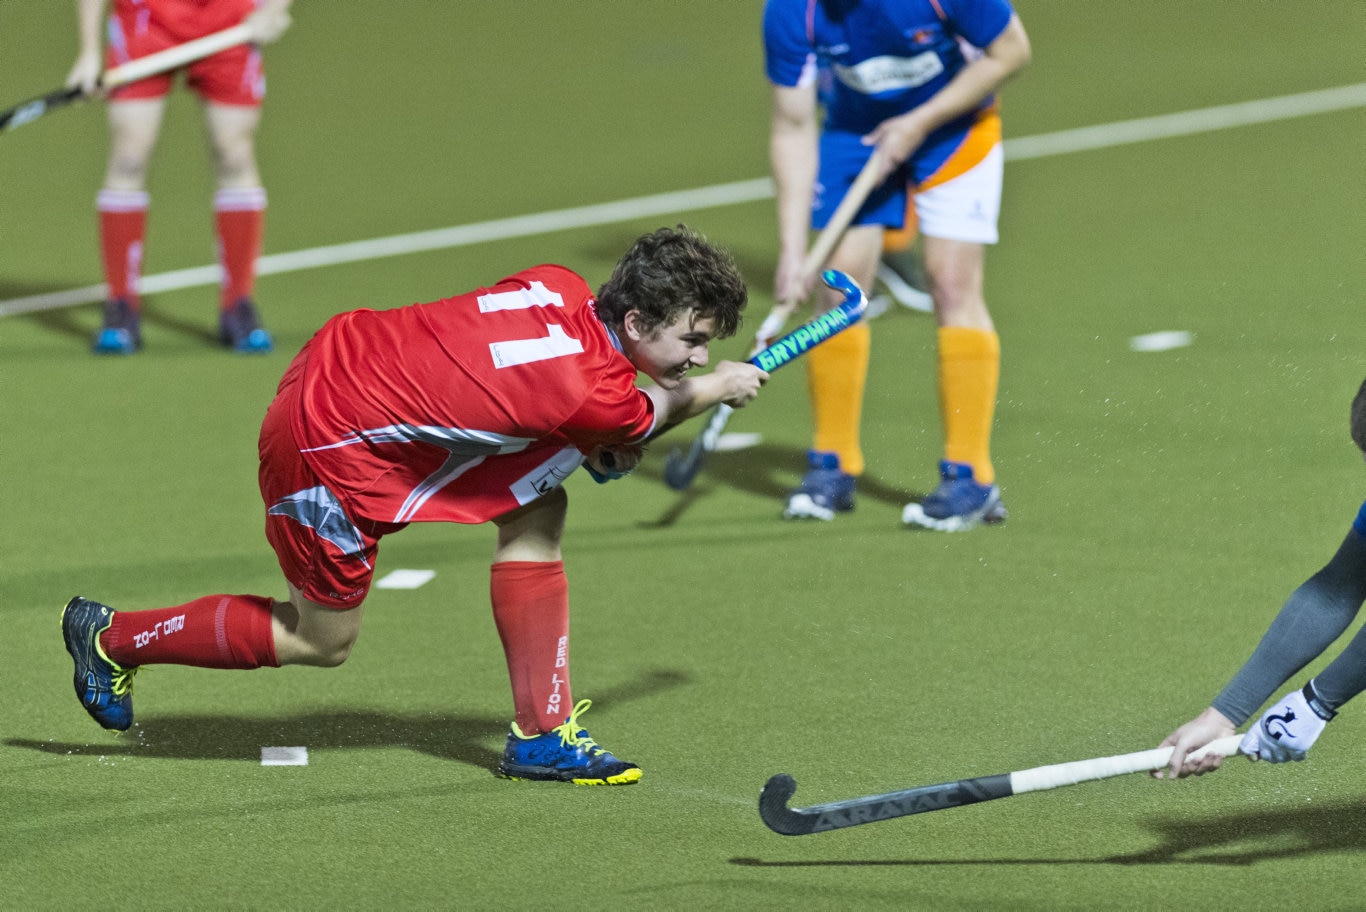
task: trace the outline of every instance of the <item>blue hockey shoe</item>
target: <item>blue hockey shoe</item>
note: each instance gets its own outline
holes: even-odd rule
[[[93,351],[98,354],[131,354],[141,347],[140,315],[127,300],[113,299],[104,303],[102,328],[96,335],[92,347]]]
[[[841,470],[837,454],[812,450],[808,452],[809,469],[798,487],[790,491],[783,515],[784,519],[814,519],[829,521],[839,512],[848,512],[854,510],[855,477]]]
[[[264,354],[273,351],[273,340],[269,332],[262,327],[253,302],[248,298],[240,298],[231,307],[220,312],[220,340],[223,345],[241,353]]]
[[[531,736],[525,736],[514,722],[507,738],[504,754],[497,770],[498,775],[506,779],[572,782],[577,785],[623,785],[637,782],[643,774],[637,765],[619,760],[596,743],[585,730],[578,727],[578,719],[592,704],[586,699],[578,702],[565,722],[549,732]]]
[[[965,531],[983,524],[1001,523],[1008,516],[997,485],[981,485],[974,478],[971,466],[944,460],[939,465],[941,481],[937,489],[919,503],[907,504],[903,511],[902,522],[909,526],[949,532]]]
[[[99,635],[111,625],[114,613],[108,606],[80,597],[71,599],[62,611],[61,622],[66,647],[75,662],[74,688],[81,704],[104,728],[121,731],[127,730],[133,722],[132,692],[133,678],[138,666],[124,668],[107,658],[99,643]]]

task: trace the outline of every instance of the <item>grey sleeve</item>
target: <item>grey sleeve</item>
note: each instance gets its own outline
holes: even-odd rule
[[[1242,725],[1280,687],[1342,635],[1355,618],[1366,598],[1366,540],[1353,528],[1329,563],[1301,586],[1288,599],[1251,656],[1211,704],[1235,725]],[[1328,706],[1334,709],[1366,687],[1366,628],[1362,629],[1340,656],[1315,680],[1315,688]]]

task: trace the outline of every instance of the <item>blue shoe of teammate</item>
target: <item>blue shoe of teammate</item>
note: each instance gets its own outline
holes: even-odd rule
[[[248,298],[240,298],[230,307],[220,312],[220,340],[223,345],[242,353],[259,354],[270,353],[273,349],[273,340],[269,332],[262,327],[253,302]]]
[[[791,490],[782,516],[786,519],[816,519],[824,521],[833,520],[836,513],[853,511],[856,478],[841,470],[837,453],[814,451],[808,453],[809,469],[798,488]]]
[[[920,502],[908,504],[903,510],[902,521],[909,526],[949,532],[966,531],[984,523],[991,524],[1005,521],[1007,513],[996,485],[983,485],[975,480],[971,465],[947,461],[940,462],[941,481],[937,489]]]
[[[620,760],[598,745],[578,723],[578,717],[591,706],[591,700],[581,700],[564,723],[549,732],[532,736],[525,736],[514,722],[507,738],[504,754],[496,772],[502,777],[517,780],[562,781],[582,785],[623,785],[637,782],[643,774],[637,765]]]
[[[141,347],[140,314],[124,299],[113,299],[104,304],[102,329],[96,334],[92,347],[93,351],[98,354],[116,354],[127,355],[132,354]]]
[[[132,693],[133,678],[138,666],[124,668],[107,658],[99,643],[99,635],[111,625],[114,613],[108,606],[80,597],[75,597],[62,609],[61,622],[66,647],[75,662],[74,686],[81,703],[91,716],[105,728],[120,731],[128,730],[133,720]]]

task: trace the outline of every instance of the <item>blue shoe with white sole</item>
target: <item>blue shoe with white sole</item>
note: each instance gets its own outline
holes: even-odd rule
[[[783,515],[784,519],[816,519],[824,521],[832,521],[836,513],[853,511],[856,478],[840,469],[838,454],[813,450],[808,452],[808,471],[804,476],[800,485],[789,493]]]
[[[902,515],[902,522],[909,526],[948,532],[965,531],[983,524],[1002,523],[1007,517],[998,486],[981,484],[975,480],[971,465],[944,460],[939,465],[941,481],[937,489],[920,502],[906,505]]]

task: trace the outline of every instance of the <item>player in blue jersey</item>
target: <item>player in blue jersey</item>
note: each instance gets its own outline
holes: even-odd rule
[[[1233,734],[1277,689],[1345,633],[1366,601],[1366,507],[1363,503],[1350,530],[1329,563],[1292,593],[1252,654],[1205,711],[1170,734],[1162,745],[1175,747],[1167,769],[1154,774],[1160,779],[1202,774],[1219,767],[1222,758],[1213,755],[1197,760],[1186,760],[1189,753],[1215,739]],[[1253,759],[1281,762],[1301,759],[1342,705],[1366,688],[1366,626],[1320,674],[1273,704],[1243,738],[1240,751]],[[1366,456],[1366,381],[1353,399],[1350,424],[1352,439]]]
[[[922,501],[906,505],[902,519],[911,526],[954,532],[1005,518],[989,450],[999,372],[1000,346],[983,294],[984,246],[996,242],[1003,159],[996,90],[1031,59],[1029,39],[1009,0],[768,0],[764,15],[766,70],[774,89],[770,153],[776,189],[780,253],[774,288],[779,300],[805,300],[815,283],[801,269],[811,228],[824,226],[875,149],[882,159],[881,180],[834,251],[829,264],[869,289],[875,280],[885,227],[902,228],[909,194],[913,197],[938,328],[938,377],[944,438],[939,487]],[[853,508],[856,479],[865,469],[858,428],[871,348],[867,324],[849,330],[807,356],[814,434],[807,475],[787,499],[786,517],[828,519]],[[838,301],[822,295],[816,309],[828,309]]]

